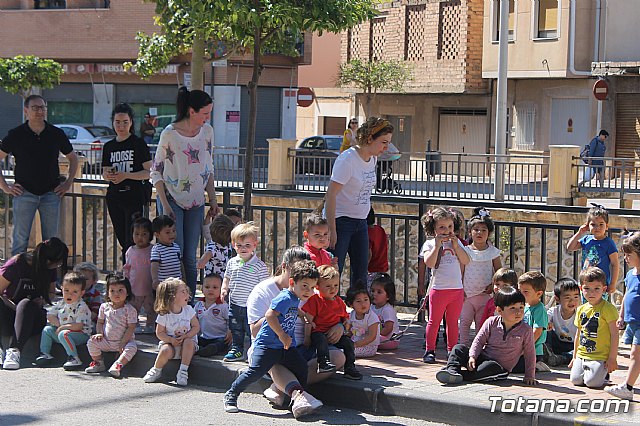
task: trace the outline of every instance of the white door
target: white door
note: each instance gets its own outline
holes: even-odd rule
[[[487,119],[485,110],[484,115],[477,114],[473,115],[464,112],[440,113],[439,143],[438,150],[444,153],[486,153],[486,129]]]
[[[551,132],[549,142],[550,145],[574,145],[583,146],[588,143],[593,136],[591,132],[589,99],[583,98],[557,98],[552,99],[551,120]]]

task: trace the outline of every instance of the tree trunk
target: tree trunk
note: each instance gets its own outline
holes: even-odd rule
[[[251,194],[252,192],[255,138],[256,134],[258,98],[258,85],[261,72],[260,52],[261,50],[261,26],[257,26],[254,32],[253,59],[253,69],[252,78],[248,85],[250,101],[245,158],[244,166],[243,195],[243,217],[245,221],[249,221],[253,219]],[[253,0],[257,11],[260,7],[260,0]]]
[[[371,107],[373,96],[371,93],[367,92],[365,96],[366,102],[365,107],[366,119],[368,119],[371,115]]]
[[[199,33],[197,33],[194,38],[192,47],[191,70],[191,89],[204,90],[204,63],[205,41],[203,35]]]

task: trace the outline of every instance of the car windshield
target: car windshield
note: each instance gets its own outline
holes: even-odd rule
[[[326,138],[327,148],[329,150],[339,150],[342,144],[342,138],[336,137],[334,138]]]
[[[95,126],[93,127],[85,127],[86,130],[90,132],[92,136],[96,137],[111,136],[115,135],[115,133],[111,128],[104,126]]]

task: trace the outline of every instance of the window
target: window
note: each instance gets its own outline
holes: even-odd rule
[[[499,42],[500,24],[500,4],[501,0],[491,0],[493,12],[491,16],[492,22],[492,42]],[[515,0],[509,0],[509,36],[508,40],[511,42],[515,41],[517,15],[516,11]]]
[[[533,37],[535,39],[555,39],[559,37],[560,15],[560,0],[534,0],[534,12],[533,17],[534,21],[532,27],[534,32]]]
[[[74,128],[66,127],[62,126],[61,128],[67,137],[67,138],[71,140],[75,140],[77,138],[78,130]]]
[[[535,104],[526,102],[528,103],[521,103],[516,105],[516,118],[517,122],[516,133],[516,149],[523,150],[533,150],[535,145],[535,123],[536,111]]]
[[[70,124],[72,123],[93,124],[93,103],[89,102],[78,102],[56,101],[49,101],[47,105],[48,107],[48,121],[53,124]]]

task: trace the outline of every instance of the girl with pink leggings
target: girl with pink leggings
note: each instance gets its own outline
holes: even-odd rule
[[[444,316],[446,320],[447,350],[451,351],[458,341],[458,323],[464,300],[464,292],[462,282],[462,273],[465,265],[471,260],[453,230],[460,227],[455,224],[461,220],[450,208],[438,207],[427,212],[421,219],[426,236],[434,238],[426,240],[421,250],[420,255],[424,260],[426,266],[432,269],[431,288],[428,296],[430,309],[429,318],[426,328],[426,351],[423,357],[423,363],[436,363],[435,353],[437,332]]]

